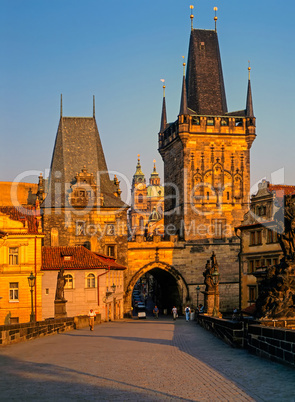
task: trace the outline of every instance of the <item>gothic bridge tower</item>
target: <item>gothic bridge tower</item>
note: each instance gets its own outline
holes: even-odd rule
[[[128,207],[120,198],[121,193],[118,178],[110,179],[97,125],[95,115],[95,108],[93,102],[93,117],[65,117],[62,113],[62,103],[60,119],[55,142],[50,171],[50,175],[47,195],[42,205],[43,215],[43,226],[45,234],[44,245],[49,246],[74,246],[83,245],[94,251],[116,257],[120,263],[126,264],[127,244],[127,211]]]
[[[216,30],[191,29],[186,76],[185,75],[185,62],[179,115],[173,123],[167,123],[165,93],[164,91],[161,125],[159,135],[159,151],[164,162],[165,196],[165,226],[173,227],[181,239],[188,241],[217,238],[229,238],[234,236],[234,227],[239,225],[249,207],[250,175],[250,150],[255,137],[255,119],[253,109],[249,68],[248,89],[245,109],[228,113],[218,39]]]

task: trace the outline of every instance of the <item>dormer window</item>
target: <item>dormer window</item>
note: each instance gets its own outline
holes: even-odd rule
[[[72,260],[72,255],[64,255],[63,259],[65,260],[63,261],[68,261]]]

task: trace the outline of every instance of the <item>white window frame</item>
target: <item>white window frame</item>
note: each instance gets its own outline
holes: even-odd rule
[[[86,276],[86,287],[87,289],[91,289],[96,288],[96,277],[94,273],[88,273]]]
[[[9,302],[19,302],[19,283],[17,282],[9,282]],[[16,285],[17,286],[12,286],[12,285]]]
[[[9,247],[9,265],[19,265],[19,247]],[[15,251],[17,252],[13,252],[13,250]]]

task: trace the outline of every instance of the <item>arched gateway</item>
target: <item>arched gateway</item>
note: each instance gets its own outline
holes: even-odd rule
[[[149,272],[157,281],[161,289],[161,298],[158,304],[164,309],[171,309],[175,304],[181,311],[189,296],[188,287],[182,275],[172,266],[162,261],[154,261],[145,265],[134,273],[128,283],[125,294],[125,311],[130,313],[132,306],[132,292],[139,279]]]

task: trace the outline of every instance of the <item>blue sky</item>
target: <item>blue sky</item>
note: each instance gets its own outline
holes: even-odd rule
[[[295,184],[294,156],[295,142],[295,130],[292,119],[295,111],[295,55],[294,28],[295,2],[288,0],[279,3],[273,0],[224,1],[216,0],[153,0],[149,1],[115,0],[110,2],[98,0],[1,0],[0,31],[1,62],[0,67],[0,181],[10,181],[24,171],[35,170],[42,172],[49,168],[59,119],[60,94],[63,93],[63,111],[65,116],[92,116],[92,95],[96,96],[96,116],[109,170],[121,172],[131,179],[140,153],[144,173],[149,177],[155,157],[159,171],[162,176],[162,162],[157,150],[157,135],[159,130],[162,98],[162,78],[166,79],[166,102],[169,122],[176,120],[179,109],[182,74],[182,55],[187,56],[190,28],[190,4],[194,5],[194,28],[214,29],[214,6],[218,7],[218,32],[229,111],[245,108],[248,60],[251,60],[251,75],[254,109],[257,120],[257,137],[251,151],[251,180],[253,184],[264,177],[270,179],[272,173],[284,168],[285,184]]]

